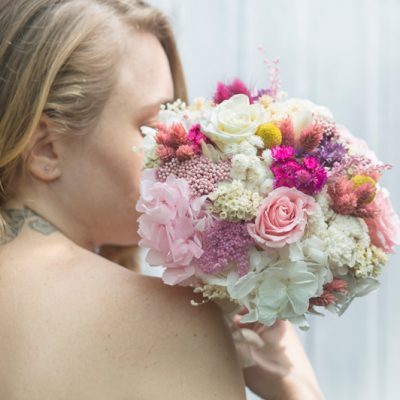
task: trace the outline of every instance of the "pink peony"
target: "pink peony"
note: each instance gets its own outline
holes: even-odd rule
[[[163,275],[163,282],[172,285],[177,284],[192,277],[196,272],[191,260],[200,258],[203,253],[202,246],[202,234],[206,226],[207,218],[202,208],[207,196],[191,198],[189,184],[185,179],[177,178],[172,175],[168,176],[166,182],[157,182],[155,176],[155,170],[147,170],[142,173],[141,194],[136,210],[144,214],[139,217],[139,233],[142,238],[138,245],[149,248],[146,260],[152,266],[163,265],[166,269]]]
[[[372,244],[380,248],[387,253],[394,253],[393,247],[400,244],[400,218],[395,212],[393,208],[387,191],[381,191],[378,192],[374,201],[370,206],[375,212],[373,218],[366,218],[365,220],[368,226]]]
[[[282,247],[286,245],[297,241],[303,236],[308,217],[315,211],[316,204],[314,198],[301,192],[294,188],[281,187],[271,192],[261,205],[254,224],[248,224],[248,229],[249,233],[258,244],[265,249]]]

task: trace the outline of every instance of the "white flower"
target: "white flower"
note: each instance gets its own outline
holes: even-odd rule
[[[264,142],[260,136],[257,135],[253,135],[249,137],[248,142],[255,147],[259,149],[264,149],[265,145]]]
[[[271,325],[278,319],[284,319],[303,315],[308,309],[309,299],[315,295],[318,287],[318,283],[316,278],[312,273],[308,272],[306,263],[301,261],[294,262],[280,261],[261,272],[251,272],[237,280],[234,284],[227,287],[228,292],[232,298],[241,300],[253,291],[253,296],[244,300],[250,313],[240,320],[243,322],[251,322],[248,320],[258,320],[267,325]]]
[[[238,144],[236,143],[230,143],[232,144],[228,144],[223,147],[223,152],[226,156],[231,157],[232,157],[240,152],[239,151]]]
[[[312,273],[317,279],[318,283],[318,287],[316,295],[322,294],[323,290],[323,284],[333,281],[333,275],[328,265],[328,256],[327,241],[315,236],[305,239],[301,244],[304,256],[304,260],[306,260],[308,268],[308,271]]]
[[[157,144],[155,140],[155,137],[158,131],[148,126],[143,126],[139,128],[144,136],[142,143],[141,149],[136,148],[132,148],[133,152],[139,151],[145,153],[142,161],[143,167],[148,168],[152,168],[158,165],[159,159],[156,153]]]
[[[231,178],[236,179],[242,181],[244,187],[248,190],[255,191],[259,191],[261,185],[266,178],[266,174],[265,167],[259,157],[255,155],[247,155],[240,153],[233,156],[232,161]]]
[[[316,196],[316,200],[319,205],[324,216],[325,221],[329,220],[333,218],[335,214],[332,209],[331,206],[330,202],[330,198],[327,192],[327,188],[326,187]]]
[[[267,149],[263,151],[261,156],[264,160],[268,167],[270,167],[273,162],[273,160],[272,153],[270,149]]]
[[[320,204],[317,201],[316,205],[315,210],[313,214],[309,216],[307,226],[306,236],[309,237],[314,236],[326,240],[328,235],[328,226],[326,222],[327,219]]]
[[[259,190],[260,194],[264,197],[268,197],[266,196],[273,191],[273,184],[274,182],[272,178],[268,178],[263,180],[259,188]]]
[[[357,255],[357,247],[361,245],[365,248],[369,246],[370,242],[370,239],[367,226],[364,220],[360,218],[335,214],[334,218],[328,223],[328,234],[327,238],[328,242],[328,254],[330,266],[340,274],[343,275],[347,273],[347,269],[355,266]]]
[[[206,112],[207,111],[202,111],[185,109],[181,110],[169,109],[165,109],[158,112],[158,121],[167,126],[174,124],[182,124],[187,131],[195,124],[200,123],[201,119],[202,121]]]
[[[236,179],[244,181],[246,180],[247,170],[249,166],[249,160],[247,156],[242,154],[237,154],[232,158],[232,162],[231,177],[234,179]]]
[[[212,111],[209,124],[202,122],[202,128],[204,132],[211,140],[224,144],[239,142],[249,137],[255,133],[258,126],[266,121],[265,111],[262,105],[258,104],[250,104],[248,96],[241,94],[233,95],[229,100],[224,101],[220,104]]]
[[[249,140],[244,140],[238,144],[238,152],[249,156],[256,156],[257,154],[257,148],[253,145],[251,144]]]

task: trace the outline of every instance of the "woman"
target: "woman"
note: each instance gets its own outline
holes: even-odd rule
[[[130,150],[141,145],[140,126],[155,124],[160,104],[186,95],[181,65],[169,24],[162,14],[140,0],[2,0],[0,7],[0,170],[2,227],[0,254],[0,353],[0,398],[9,400],[64,399],[245,399],[245,383],[258,394],[269,398],[314,399],[308,395],[318,386],[304,353],[289,326],[283,324],[261,333],[268,345],[254,350],[254,359],[261,358],[257,366],[241,371],[231,334],[220,310],[214,303],[195,308],[188,302],[193,297],[190,288],[168,287],[155,278],[143,276],[120,266],[98,254],[103,245],[133,246],[138,242],[135,206],[138,195],[141,155]],[[308,371],[299,378],[295,371],[304,370]],[[299,356],[293,356],[293,349],[300,350]],[[309,385],[310,391],[298,393]]]

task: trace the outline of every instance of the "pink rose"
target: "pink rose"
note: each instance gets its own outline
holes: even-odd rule
[[[378,193],[374,201],[371,206],[376,213],[374,217],[365,219],[368,226],[372,244],[380,248],[387,253],[394,253],[393,247],[400,244],[400,218],[395,212],[390,201],[388,192],[385,190],[378,191]]]
[[[294,188],[280,187],[270,193],[261,205],[254,224],[248,224],[248,229],[249,233],[258,244],[265,249],[272,248],[279,248],[299,240],[303,236],[308,217],[315,211],[316,205],[314,198],[301,192]]]
[[[171,285],[180,283],[192,277],[195,273],[195,269],[192,264],[192,260],[200,258],[203,253],[202,246],[202,235],[206,226],[207,218],[202,208],[206,196],[195,198],[191,197],[189,185],[185,179],[177,178],[170,174],[165,183],[156,181],[154,170],[147,170],[142,173],[141,196],[135,209],[144,214],[139,217],[139,234],[142,238],[138,245],[149,248],[146,260],[151,266],[163,265],[166,269],[162,277],[164,282]]]

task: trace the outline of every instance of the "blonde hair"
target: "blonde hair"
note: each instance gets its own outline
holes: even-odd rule
[[[106,102],[115,83],[120,49],[116,28],[119,23],[132,29],[150,32],[157,37],[164,49],[168,58],[174,83],[174,96],[187,102],[187,93],[182,67],[172,29],[168,19],[163,13],[141,0],[2,0],[0,6],[0,208],[12,197],[18,178],[24,171],[24,151],[32,136],[43,113],[50,117],[57,131],[64,134],[85,133],[96,121]],[[114,245],[103,253],[110,254],[118,262],[117,249]],[[123,251],[125,261],[134,257],[127,257],[126,247]],[[4,227],[6,223],[4,218],[0,216],[0,224]],[[128,266],[132,262],[123,262]]]

